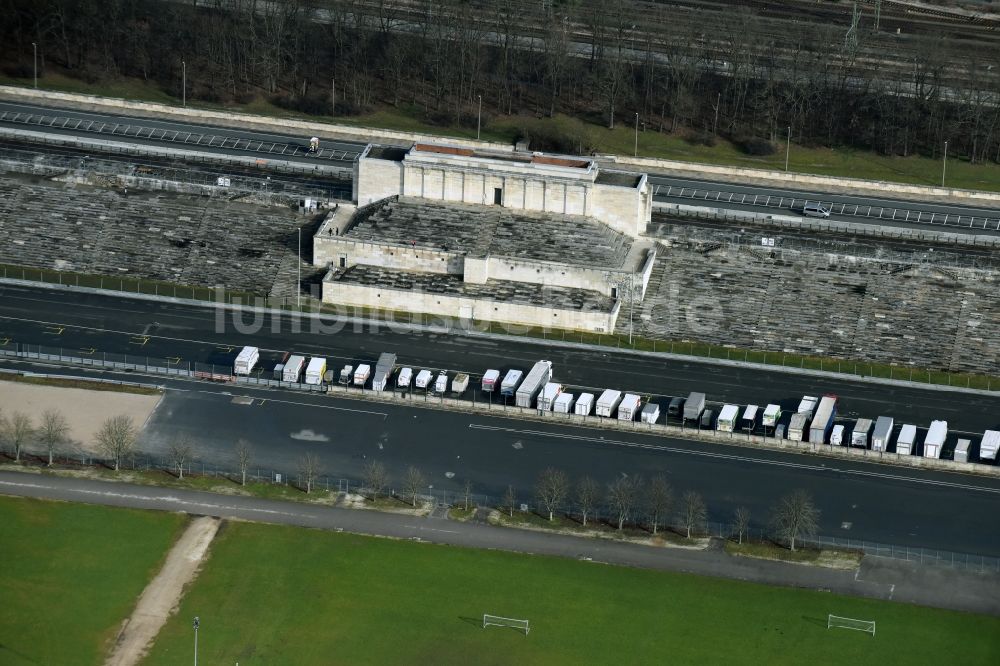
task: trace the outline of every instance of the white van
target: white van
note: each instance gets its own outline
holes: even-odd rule
[[[803,215],[811,217],[817,217],[828,218],[831,213],[831,208],[827,205],[817,202],[812,202],[806,201],[803,207]]]

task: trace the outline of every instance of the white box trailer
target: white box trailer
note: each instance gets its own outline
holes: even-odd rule
[[[550,380],[552,376],[552,362],[543,360],[535,363],[530,371],[516,391],[516,406],[524,408],[528,408],[532,407],[536,397]]]
[[[251,346],[244,346],[237,356],[234,363],[234,374],[246,376],[250,375],[259,360],[259,349]]]
[[[600,417],[610,417],[614,412],[621,400],[622,394],[619,390],[606,389],[597,400],[596,407],[596,414]]]
[[[626,394],[622,399],[618,407],[618,419],[622,421],[634,421],[642,405],[640,396],[633,394]]]
[[[580,395],[575,404],[574,411],[575,415],[589,416],[592,410],[595,399],[594,394],[585,392]]]
[[[906,424],[902,426],[896,442],[896,453],[900,455],[912,455],[914,451],[914,447],[917,433],[916,426],[911,424]]]
[[[409,389],[413,376],[412,368],[405,367],[400,370],[397,376],[397,387],[401,389]]]
[[[500,376],[500,371],[495,369],[489,369],[483,374],[481,385],[481,389],[483,392],[492,393],[497,387]]]
[[[395,369],[397,358],[395,353],[381,353],[377,361],[374,373],[372,377],[372,382],[373,390],[378,391],[382,391],[389,387],[389,383],[392,375]]]
[[[640,416],[641,422],[649,424],[655,424],[659,418],[660,412],[659,405],[649,402],[642,409]]]
[[[302,373],[305,363],[305,357],[300,355],[293,355],[285,362],[282,374],[282,381],[287,382],[298,382]]]
[[[538,409],[542,411],[552,411],[556,398],[562,393],[562,385],[555,382],[547,382],[544,386],[538,398],[537,405]]]
[[[310,360],[306,368],[305,375],[305,383],[309,385],[321,385],[327,368],[327,358],[313,357]]]
[[[347,364],[341,369],[339,379],[339,383],[343,385],[347,385],[351,383],[353,376],[353,365]]]
[[[995,460],[1000,449],[1000,431],[992,430],[985,431],[980,445],[979,460]]]
[[[825,444],[832,428],[836,414],[837,396],[833,395],[826,395],[822,397],[811,421],[809,435],[809,442],[815,444]]]
[[[948,425],[947,421],[941,420],[936,420],[931,422],[924,441],[924,457],[939,459],[941,455],[948,432]]]
[[[766,427],[774,428],[781,417],[781,410],[780,405],[774,404],[768,404],[764,410],[762,420],[762,425]]]
[[[700,392],[691,392],[685,402],[683,410],[683,418],[685,421],[692,420],[699,420],[705,408],[706,398],[705,394]]]
[[[740,420],[740,427],[750,432],[754,430],[756,423],[759,406],[750,404],[746,407]]]
[[[434,392],[437,393],[442,394],[446,392],[448,387],[448,376],[446,371],[441,371],[438,375],[435,381],[434,388]]]
[[[359,364],[354,371],[353,381],[354,385],[363,387],[368,380],[371,374],[371,366],[368,364]]]
[[[717,420],[716,430],[723,432],[734,432],[739,414],[739,406],[731,404],[727,404],[722,407]]]
[[[836,424],[833,428],[831,432],[830,443],[833,446],[839,446],[843,445],[843,441],[845,426],[840,424]]]
[[[555,400],[553,407],[554,412],[559,413],[568,414],[572,412],[574,395],[563,391]]]
[[[807,426],[809,417],[807,413],[797,413],[792,415],[787,431],[787,439],[798,442],[803,441],[808,433]]]
[[[468,388],[469,380],[468,374],[464,373],[459,373],[452,379],[452,392],[456,394],[461,394]]]
[[[889,446],[891,435],[894,425],[894,418],[886,416],[879,416],[875,422],[871,440],[873,451],[887,451]]]
[[[800,403],[795,413],[806,414],[807,418],[811,419],[814,413],[819,400],[819,398],[812,396],[804,396],[800,402]]]
[[[957,462],[967,463],[969,451],[971,444],[971,440],[963,438],[964,439],[958,439],[954,455],[954,461]]]
[[[859,418],[856,422],[851,435],[851,446],[856,447],[867,448],[869,443],[869,437],[872,427],[872,423],[871,419],[865,418]]]
[[[416,388],[424,389],[428,388],[433,378],[433,374],[430,370],[422,369],[416,374],[415,383]]]
[[[523,376],[523,372],[520,370],[512,369],[507,372],[501,384],[501,395],[505,397],[514,396]]]

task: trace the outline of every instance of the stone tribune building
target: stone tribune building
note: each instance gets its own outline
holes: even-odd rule
[[[408,148],[368,145],[354,164],[353,205],[341,204],[327,216],[314,238],[314,265],[330,267],[323,283],[323,301],[332,303],[537,326],[611,332],[620,314],[643,298],[656,255],[652,244],[638,239],[651,218],[652,192],[645,174],[601,170],[593,160],[535,153],[474,150],[441,145],[416,144]]]

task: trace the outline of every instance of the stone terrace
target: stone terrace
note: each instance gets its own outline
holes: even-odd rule
[[[36,179],[1,177],[0,182],[0,235],[7,241],[0,245],[0,263],[52,268],[77,272],[139,277],[195,285],[213,286],[218,284],[263,293],[270,293],[283,260],[295,256],[297,229],[307,219],[288,211],[165,193],[134,193],[124,196],[112,190],[41,182]]]
[[[615,302],[610,298],[589,290],[545,286],[537,284],[507,281],[489,280],[484,284],[463,283],[462,276],[419,272],[410,272],[363,265],[333,270],[326,279],[352,284],[389,289],[450,295],[508,303],[515,303],[556,307],[562,309],[573,309],[586,312],[610,312]]]
[[[676,340],[696,340],[740,347],[895,363],[954,370],[997,372],[1000,366],[1000,278],[988,271],[839,260],[814,261],[813,257],[785,251],[773,259],[760,250],[678,245],[660,250],[644,303],[638,306],[635,322],[645,336]],[[624,331],[623,318],[619,318],[618,331]]]
[[[392,198],[373,204],[366,210],[359,212],[358,221],[345,235],[358,240],[445,250],[475,256],[491,255],[601,267],[618,268],[622,266],[632,245],[630,238],[589,217],[515,211],[504,208],[453,203],[443,204],[410,198]]]

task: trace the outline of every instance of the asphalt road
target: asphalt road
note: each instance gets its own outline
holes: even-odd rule
[[[952,430],[981,434],[984,430],[1000,427],[1000,396],[966,394],[934,389],[902,387],[838,377],[822,378],[777,371],[633,354],[602,348],[574,348],[548,342],[474,336],[448,332],[414,332],[372,322],[349,324],[330,316],[316,319],[288,315],[248,314],[243,319],[226,310],[106,296],[69,293],[55,290],[0,286],[0,343],[38,345],[65,350],[68,355],[120,354],[167,359],[181,367],[191,363],[216,364],[229,370],[240,347],[251,344],[262,349],[264,369],[270,369],[288,352],[327,357],[330,369],[360,362],[374,363],[381,351],[396,352],[399,365],[464,372],[477,377],[488,368],[528,370],[539,358],[553,361],[555,381],[596,392],[608,388],[660,397],[660,402],[695,391],[706,392],[709,402],[764,405],[772,401],[793,412],[803,395],[837,394],[840,399],[839,414],[845,418],[893,416],[898,423],[928,424],[933,419],[948,420]]]
[[[199,461],[230,471],[236,470],[234,447],[243,438],[254,448],[254,467],[266,476],[279,472],[292,476],[306,454],[317,454],[327,477],[358,482],[368,461],[382,460],[397,485],[410,465],[418,467],[435,493],[457,493],[468,478],[478,492],[498,501],[509,484],[517,489],[520,502],[534,503],[532,490],[540,473],[551,466],[563,470],[574,479],[590,475],[604,485],[623,475],[647,478],[662,473],[679,493],[691,489],[705,496],[712,522],[728,523],[736,506],[749,507],[758,527],[765,526],[776,500],[794,489],[808,488],[821,511],[820,535],[827,536],[1000,557],[1000,515],[994,510],[1000,497],[1000,479],[827,458],[718,443],[695,442],[637,432],[624,432],[511,418],[497,408],[495,415],[472,414],[427,407],[418,395],[410,406],[283,390],[154,377],[140,380],[167,386],[167,394],[146,423],[141,439],[141,450],[167,461],[169,446],[181,437],[194,441]],[[0,362],[0,366],[47,373],[89,375],[94,371],[55,369],[38,364]]]
[[[777,197],[792,197],[829,203],[905,209],[923,212],[926,218],[935,213],[939,222],[942,215],[992,218],[1000,226],[1000,209],[996,208],[923,203],[883,197],[823,194],[796,189],[735,184],[724,181],[651,175],[649,180],[657,189],[656,201],[700,205],[698,200],[680,196],[668,196],[668,192],[678,193],[682,188]],[[300,148],[307,146],[309,137],[240,129],[232,129],[185,122],[178,122],[98,112],[94,113],[16,102],[0,102],[0,113],[46,114],[67,118],[77,118],[108,123],[128,124],[173,131],[208,133],[216,136],[246,139],[252,142],[277,143]],[[921,222],[885,221],[887,225],[896,227],[945,229],[957,233],[1000,233],[992,224],[988,230],[971,229],[958,225],[925,224]],[[364,147],[364,142],[323,140],[322,148],[347,153],[341,163],[347,166]],[[38,130],[57,133],[82,135],[87,133],[64,128],[42,127],[0,120],[0,126]],[[705,205],[772,214],[789,212],[766,207],[700,202]],[[128,142],[161,147],[176,144],[145,138],[129,137]],[[311,165],[316,165],[315,157],[284,155],[280,159]],[[879,223],[874,219],[852,216],[835,216],[830,219],[852,222]],[[225,154],[246,155],[249,151],[199,147],[199,149]]]
[[[237,496],[221,496],[203,492],[0,471],[0,493],[17,496],[217,516],[223,518],[333,530],[408,539],[455,546],[496,549],[586,560],[598,565],[605,563],[697,574],[777,585],[829,591],[843,594],[997,615],[1000,611],[1000,577],[917,565],[895,560],[866,557],[857,570],[838,570],[732,557],[717,549],[699,551],[675,548],[663,548],[496,527],[474,522],[464,523],[440,519],[267,500]]]

